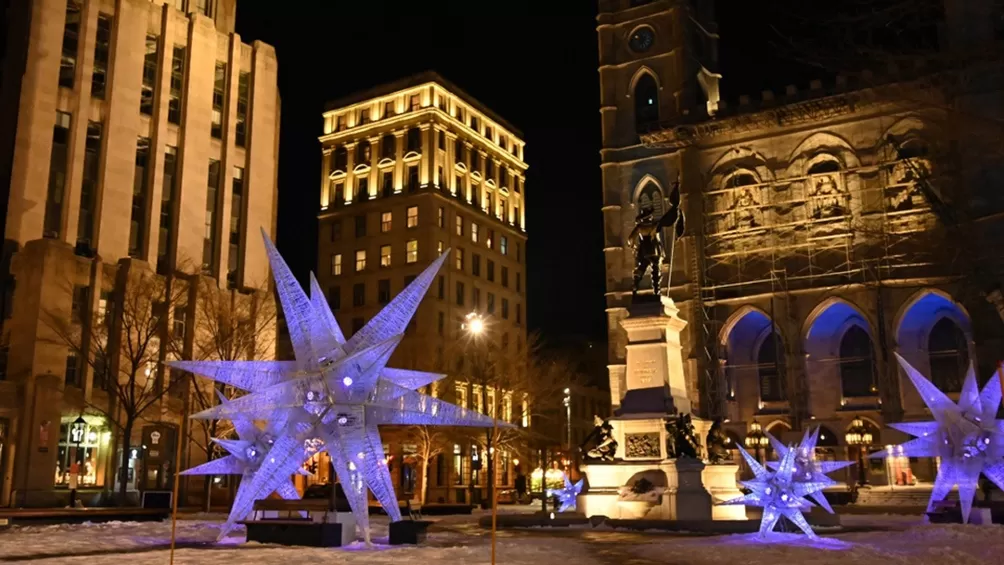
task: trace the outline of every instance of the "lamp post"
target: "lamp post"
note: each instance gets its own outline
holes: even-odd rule
[[[767,456],[760,457],[760,449],[769,445],[769,440],[763,431],[761,426],[758,422],[753,421],[750,426],[745,438],[744,442],[747,448],[753,448],[755,457],[763,464]]]
[[[571,454],[572,429],[571,418],[571,403],[570,388],[565,387],[563,391],[564,395],[563,403],[565,408],[566,414],[566,451]]]
[[[864,452],[867,447],[872,444],[873,438],[872,434],[860,416],[855,416],[850,425],[845,435],[846,443],[857,447],[858,453],[858,487],[864,487],[868,486],[868,482],[864,464]]]
[[[493,438],[495,431],[494,425],[493,428],[486,428],[486,447],[481,459],[487,471],[487,497],[482,502],[482,508],[488,508],[487,503],[494,507],[494,499]],[[487,332],[487,323],[483,316],[476,312],[471,312],[465,316],[462,328],[471,340],[475,342],[476,352],[480,352],[480,340]],[[489,361],[476,354],[474,368],[477,373],[474,377],[481,383],[481,404],[487,414],[494,418],[495,407],[493,402],[493,406],[489,409],[488,383],[485,375],[487,368],[482,366]]]
[[[80,466],[82,458],[81,444],[84,440],[87,424],[86,420],[80,415],[72,424],[70,431],[70,438],[75,445],[74,453],[70,469],[70,497],[69,506],[75,509],[77,501],[77,489],[79,480]]]

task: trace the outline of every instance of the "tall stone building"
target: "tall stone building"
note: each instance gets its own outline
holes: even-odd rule
[[[164,489],[179,464],[173,451],[188,388],[180,385],[147,408],[131,435],[131,452],[122,457],[121,404],[115,391],[127,353],[117,354],[112,344],[106,370],[97,372],[90,353],[106,314],[113,320],[140,279],[191,289],[165,312],[154,302],[150,316],[156,316],[158,352],[145,371],[143,386],[158,392],[179,384],[182,375],[168,374],[158,362],[170,355],[189,356],[199,323],[196,306],[205,291],[247,301],[250,291],[267,288],[268,268],[260,230],[274,235],[279,115],[276,56],[273,47],[259,42],[244,44],[234,30],[237,0],[33,0],[26,63],[20,86],[5,235],[4,317],[0,339],[0,504],[52,505],[65,496],[71,473],[77,471],[84,496],[113,488],[119,461],[128,460],[129,489]],[[109,331],[108,344],[127,343],[126,332],[117,326]],[[58,326],[79,337],[76,350]],[[177,343],[175,351],[165,345],[169,338]]]
[[[318,279],[346,336],[356,332],[430,263],[448,249],[453,251],[417,312],[392,362],[399,367],[439,371],[457,355],[465,316],[476,311],[488,318],[489,338],[503,351],[518,352],[526,342],[525,304],[526,258],[524,143],[518,130],[453,84],[434,73],[423,73],[328,103],[323,117],[324,133],[320,138],[323,154],[320,191]],[[472,473],[470,462],[477,458],[476,443],[451,444],[431,465],[428,500],[467,501],[485,494],[485,471]],[[400,499],[409,498],[420,490],[414,443],[388,433],[386,448]],[[484,391],[454,373],[455,384],[439,383],[434,393],[479,411],[494,403],[496,390]],[[519,461],[504,449],[497,458],[497,483],[512,486]],[[520,401],[499,390],[503,418],[519,423]]]
[[[928,194],[965,184],[971,177],[943,165],[945,127],[954,117],[938,107],[902,98],[912,82],[899,76],[838,78],[835,84],[743,97],[731,105],[720,100],[716,49],[719,41],[712,1],[603,0],[599,12],[603,201],[611,393],[616,404],[623,391],[625,334],[620,325],[630,301],[634,265],[628,239],[638,213],[646,207],[662,214],[678,181],[689,232],[676,243],[672,267],[664,263],[663,283],[672,275],[668,291],[689,323],[682,337],[687,381],[699,415],[723,419],[733,440],[741,443],[754,422],[781,437],[793,438],[810,424],[822,424],[821,457],[857,457],[858,448],[845,445],[845,432],[858,415],[875,436],[871,450],[888,449],[894,457],[866,463],[870,482],[899,484],[931,480],[935,462],[907,460],[895,447],[907,438],[885,427],[888,422],[926,418],[925,406],[899,368],[894,354],[899,354],[948,392],[957,392],[971,359],[982,379],[994,371],[1001,344],[995,309],[973,287],[974,272],[961,271],[960,253],[944,253],[947,246],[980,248],[980,240],[949,240]],[[990,17],[962,25],[954,19],[973,15],[948,9],[950,39],[990,37]],[[987,215],[972,233],[990,243],[1000,231],[1000,216]],[[994,264],[975,260],[1000,279],[1000,254]]]

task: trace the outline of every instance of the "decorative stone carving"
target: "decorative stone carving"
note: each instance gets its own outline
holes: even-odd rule
[[[634,434],[625,434],[625,457],[630,458],[650,458],[657,459],[661,458],[660,437],[658,433],[638,433]]]

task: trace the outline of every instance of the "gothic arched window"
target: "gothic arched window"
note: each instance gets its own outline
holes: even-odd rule
[[[657,218],[662,216],[664,212],[664,205],[663,196],[661,191],[656,184],[652,182],[648,182],[640,192],[637,204],[639,211],[650,207],[653,211],[653,216]]]
[[[381,158],[390,159],[395,159],[396,153],[396,137],[392,134],[386,134],[381,139],[380,146],[381,144]]]
[[[761,343],[757,356],[760,400],[764,402],[776,402],[784,400],[782,385],[784,374],[783,354],[780,349],[780,341],[777,336],[776,332],[772,331]]]
[[[965,335],[956,323],[947,317],[942,317],[932,328],[928,341],[928,350],[930,366],[931,379],[934,385],[943,392],[961,392],[962,380],[968,369],[969,361],[968,344]]]
[[[640,133],[644,130],[645,126],[659,121],[659,102],[658,87],[654,78],[650,73],[644,73],[638,80],[634,90],[635,112],[635,119],[636,131]]]
[[[861,326],[855,325],[846,331],[840,342],[840,373],[842,392],[843,397],[848,398],[874,396],[876,392],[874,374],[874,358],[871,338]]]

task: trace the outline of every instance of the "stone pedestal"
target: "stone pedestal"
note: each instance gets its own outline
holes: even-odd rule
[[[616,415],[690,413],[691,409],[684,376],[680,333],[687,323],[678,316],[678,310],[672,300],[666,297],[660,297],[660,301],[631,305],[629,317],[620,322],[627,334],[626,359],[624,387],[625,392]]]
[[[576,509],[588,516],[604,516],[617,519],[708,520],[712,519],[711,497],[702,485],[701,474],[705,467],[700,461],[685,459],[643,463],[615,463],[586,465],[581,468],[589,479],[589,493],[578,496]],[[637,495],[630,493],[630,486],[643,477],[654,485],[654,491],[646,495]]]

